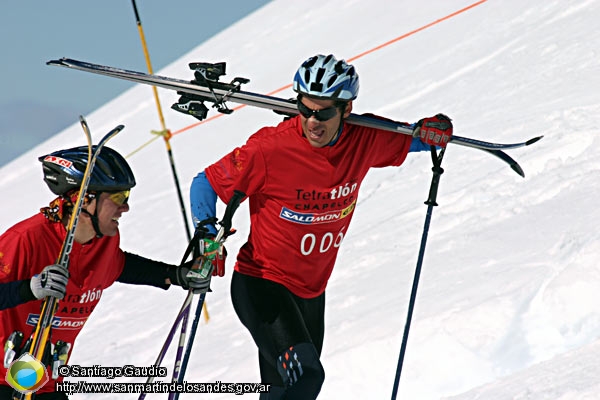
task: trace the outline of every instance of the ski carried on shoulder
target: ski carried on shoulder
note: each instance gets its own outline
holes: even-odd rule
[[[105,144],[123,129],[124,125],[119,125],[106,134],[95,147],[92,144],[92,136],[88,125],[84,117],[80,115],[79,119],[83,130],[86,136],[88,148],[88,160],[79,190],[79,193],[66,229],[67,232],[59,255],[57,259],[56,264],[68,269],[69,265],[69,256],[72,249],[75,233],[86,192],[88,187],[96,159]],[[59,300],[53,297],[46,297],[43,302],[40,316],[32,335],[23,348],[23,353],[28,353],[40,362],[45,365],[45,356],[50,343],[52,322],[57,309]],[[32,393],[22,393],[15,391],[14,399],[24,400],[25,399],[30,400],[32,397]]]
[[[221,113],[229,114],[234,111],[227,107],[226,101],[272,110],[277,113],[289,116],[296,116],[298,112],[295,100],[285,99],[241,90],[241,86],[249,82],[246,78],[235,77],[230,83],[220,82],[219,78],[225,74],[226,64],[223,62],[214,64],[197,62],[189,64],[190,69],[194,71],[194,79],[190,81],[150,74],[66,58],[48,61],[47,65],[64,67],[107,76],[177,91],[182,97],[171,108],[183,113],[191,115],[200,120],[205,119],[209,109],[203,102],[208,102]],[[502,151],[517,148],[528,146],[540,140],[543,136],[535,137],[523,142],[506,144],[502,143],[492,143],[454,135],[450,138],[450,143],[483,150],[499,158],[510,165],[512,169],[520,175],[524,176],[523,170],[515,160]],[[412,136],[413,130],[404,124],[392,121],[383,120],[365,115],[351,114],[345,121],[352,124],[395,132]]]

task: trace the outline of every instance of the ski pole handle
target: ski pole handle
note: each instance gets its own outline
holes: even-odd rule
[[[244,192],[238,190],[234,190],[234,194],[227,204],[223,219],[220,223],[221,224],[221,228],[217,234],[215,241],[221,241],[224,236],[228,235],[231,229],[233,215],[239,206],[241,202],[246,195]]]

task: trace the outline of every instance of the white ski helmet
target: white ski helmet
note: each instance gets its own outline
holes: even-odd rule
[[[306,60],[297,71],[294,77],[293,86],[293,90],[300,94],[318,98],[335,100],[336,101],[349,101],[353,100],[357,97],[359,86],[359,78],[354,68],[351,64],[347,64],[344,60],[338,60],[331,54],[329,55],[316,55]]]

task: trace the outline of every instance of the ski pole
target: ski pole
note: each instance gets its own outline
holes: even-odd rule
[[[194,293],[191,288],[186,299],[187,304],[187,308],[181,322],[181,331],[177,349],[174,367],[172,377],[172,382],[178,382],[181,367],[184,348],[186,344],[187,324],[191,310]],[[200,240],[206,235],[199,229],[195,234],[193,239],[190,243],[194,260],[199,260],[201,256],[200,251]],[[204,307],[204,293],[201,296],[201,301],[199,304],[195,315],[194,322],[195,326],[200,317],[201,312]],[[197,327],[192,326],[192,331],[195,336],[195,334]],[[170,393],[169,398],[172,396]]]
[[[232,225],[232,219],[233,215],[246,195],[242,191],[235,190],[234,194],[228,203],[222,220],[220,223],[221,226],[214,240],[216,242],[223,242],[229,235],[233,233],[231,229]],[[192,348],[202,308],[205,298],[205,293],[202,293],[200,296],[194,319],[192,325],[185,353],[178,376],[178,382],[182,383],[184,378]],[[178,400],[180,392],[169,393],[169,400]]]
[[[168,334],[156,360],[153,365],[160,366],[174,337],[176,330],[181,322],[180,336],[174,367],[172,381],[176,382],[178,376],[182,353],[185,346],[185,341],[187,329],[187,323],[189,316],[192,302],[194,294],[193,290],[189,290],[187,295]],[[197,250],[202,233],[199,230],[189,242],[180,263],[180,266],[184,264],[189,256],[192,254],[194,259],[198,258]],[[143,400],[148,394],[144,391],[139,394],[138,400]],[[154,381],[154,377],[149,376],[146,381],[146,384],[150,384]]]
[[[159,133],[163,136],[167,151],[179,200],[180,206],[184,221],[186,233],[188,241],[191,240],[190,229],[186,214],[185,207],[179,183],[178,175],[175,167],[173,155],[169,140],[171,136],[170,131],[167,129],[162,111],[161,105],[156,87],[152,86],[153,93],[162,129]],[[149,54],[141,22],[135,0],[132,0],[132,4],[136,18],[136,22],[146,61],[148,72],[153,75],[153,72]]]
[[[436,201],[440,177],[444,171],[441,167],[441,163],[445,152],[445,147],[441,150],[438,156],[435,146],[431,146],[431,153],[433,164],[433,175],[430,187],[428,200],[424,203],[428,205],[416,268],[410,297],[408,310],[397,368],[394,383],[391,399],[394,400],[396,399],[403,362],[406,350],[411,321],[416,299],[417,290],[424,256],[433,207],[438,205]]]
[[[191,305],[192,298],[194,293],[190,291],[185,300],[175,320],[159,353],[156,360],[153,365],[160,366],[173,339],[177,328],[179,324],[184,318],[187,319]],[[141,392],[137,400],[144,400],[147,394],[146,392]],[[154,381],[154,377],[148,377],[145,384],[149,384]]]

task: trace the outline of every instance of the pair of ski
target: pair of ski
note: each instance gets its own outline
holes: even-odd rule
[[[219,77],[225,74],[225,63],[189,63],[190,68],[194,71],[194,80],[188,81],[81,61],[67,58],[48,61],[47,65],[58,66],[93,73],[177,91],[182,97],[179,102],[173,105],[173,109],[193,116],[201,120],[207,117],[208,108],[204,105],[205,101],[209,103],[221,113],[229,114],[234,110],[227,108],[226,101],[268,109],[284,115],[293,116],[299,114],[295,101],[241,90],[241,85],[250,81],[245,78],[236,77],[230,83],[218,82]],[[497,157],[508,164],[515,172],[524,177],[524,172],[518,163],[503,151],[530,145],[538,141],[542,136],[535,137],[524,142],[508,144],[493,143],[452,135],[450,143],[482,150]],[[363,115],[352,114],[344,121],[348,123],[411,135],[414,131],[403,124]]]
[[[89,127],[83,116],[80,116],[80,122],[86,137],[88,148],[88,161],[79,190],[79,193],[66,229],[67,233],[63,242],[60,253],[57,259],[56,264],[60,265],[66,269],[69,267],[69,256],[72,248],[79,216],[82,209],[83,203],[95,163],[97,158],[105,144],[122,130],[125,126],[119,125],[106,134],[97,145],[93,146],[91,134]],[[43,302],[40,317],[30,338],[26,343],[23,350],[39,361],[43,363],[51,345],[51,338],[52,322],[58,307],[59,300],[53,297],[46,297]],[[32,397],[32,393],[23,393],[15,391],[13,398],[21,400],[30,400]]]
[[[206,293],[201,293],[196,310],[186,345],[186,339],[187,321],[191,310],[191,306],[194,294],[194,290],[189,290],[187,295],[160,351],[153,365],[160,366],[174,337],[177,329],[181,323],[181,332],[177,350],[172,378],[172,382],[182,383],[186,372],[203,306]],[[214,249],[206,249],[202,241],[206,233],[202,230],[204,223],[200,223],[183,256],[181,264],[185,263],[191,253],[195,259],[190,273],[197,274],[204,279],[212,271],[209,265],[211,260],[204,256]],[[235,190],[232,197],[227,204],[223,219],[219,222],[220,228],[216,236],[212,241],[217,247],[221,247],[229,236],[235,232],[232,228],[232,219],[235,212],[246,195],[242,191]],[[168,400],[178,400],[180,392],[170,392]],[[146,393],[141,393],[138,399],[142,400],[146,398]],[[149,376],[146,383],[152,383],[154,378]],[[182,358],[184,345],[185,353]]]
[[[86,137],[88,148],[88,161],[79,190],[79,193],[66,229],[67,232],[56,263],[68,270],[69,264],[69,258],[73,245],[76,230],[84,199],[97,158],[105,144],[122,130],[125,126],[119,125],[106,134],[96,146],[92,145],[92,139],[90,129],[84,117],[80,115],[80,122]],[[59,300],[53,297],[48,297],[43,301],[40,317],[30,338],[27,342],[23,350],[41,362],[45,361],[51,344],[51,338],[52,322],[58,308]],[[180,363],[185,337],[185,322],[183,326],[173,376],[173,381],[182,382],[188,363],[194,338],[204,301],[205,293],[201,293],[199,302],[187,345],[183,362]],[[220,245],[224,243],[225,239],[235,231],[231,229],[233,216],[245,194],[239,191],[235,191],[225,210],[225,214],[214,242]],[[194,293],[190,290],[179,313],[155,364],[160,365],[179,324],[188,318]],[[190,252],[194,252],[195,261],[192,270],[203,270],[201,265],[204,261],[202,246],[198,245],[202,232],[198,231],[190,243],[183,258],[182,263],[186,260]],[[12,399],[19,400],[31,400],[33,393],[23,393],[15,391]],[[179,393],[171,393],[169,399],[178,399]],[[141,394],[140,399],[144,398],[146,394]]]

